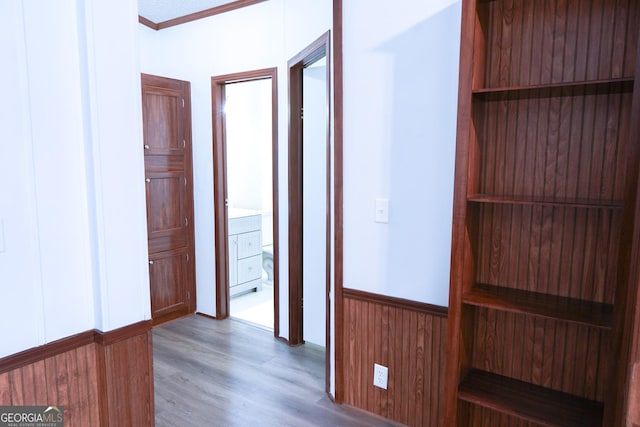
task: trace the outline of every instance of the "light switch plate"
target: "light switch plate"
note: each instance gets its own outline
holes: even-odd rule
[[[389,223],[389,199],[377,198],[375,201],[375,222],[380,223]]]

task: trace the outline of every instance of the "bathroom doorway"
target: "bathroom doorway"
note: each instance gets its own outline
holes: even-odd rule
[[[276,177],[277,167],[276,98],[276,69],[270,69],[216,77],[212,78],[214,137],[214,197],[216,221],[217,318],[233,317],[272,330],[277,334],[278,324],[277,286],[277,194]]]

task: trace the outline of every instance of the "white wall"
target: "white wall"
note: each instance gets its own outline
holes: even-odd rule
[[[150,318],[150,298],[147,244],[146,210],[140,73],[136,0],[120,0],[111,2],[79,1],[80,6],[85,5],[86,66],[84,70],[88,76],[85,99],[85,109],[90,115],[90,131],[86,134],[88,150],[87,167],[89,178],[90,215],[95,214],[91,221],[94,267],[100,273],[95,277],[96,297],[96,326],[103,330],[110,330]]]
[[[271,79],[264,79],[226,85],[224,99],[227,158],[227,187],[229,203],[229,207],[257,210],[268,212],[272,212],[272,110],[271,94],[272,84]]]
[[[215,275],[213,193],[211,99],[210,77],[214,76],[278,66],[278,98],[279,172],[280,254],[280,332],[286,339],[288,328],[288,287],[287,178],[286,167],[288,159],[287,140],[287,61],[329,29],[332,24],[331,0],[271,0],[251,6],[156,32],[141,25],[140,30],[142,72],[190,81],[192,89],[192,110],[195,210],[197,306],[200,312],[215,316]]]
[[[327,175],[327,82],[327,72],[326,59],[324,65],[314,64],[303,69],[303,105],[304,109],[303,132],[303,179],[303,299],[304,303],[303,316],[303,340],[326,347],[326,287],[327,271],[326,238],[327,202],[326,197]]]
[[[4,231],[0,240],[0,357],[93,328],[108,330],[149,318],[149,298],[142,154],[140,138],[140,94],[136,44],[137,32],[135,0],[124,0],[91,8],[90,0],[65,0],[50,2],[9,0],[0,4],[0,54],[3,58],[2,74],[7,102],[1,107],[0,222]]]
[[[382,2],[373,8],[367,0],[344,0],[343,4],[344,28],[344,287],[445,306],[448,302],[457,94],[461,9],[461,0],[410,1]],[[374,202],[376,198],[389,198],[389,224],[374,223]]]

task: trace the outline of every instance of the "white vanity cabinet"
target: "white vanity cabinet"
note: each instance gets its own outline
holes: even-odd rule
[[[244,209],[230,209],[228,214],[229,276],[230,297],[254,289],[258,291],[262,289],[262,248],[261,213],[257,211]]]

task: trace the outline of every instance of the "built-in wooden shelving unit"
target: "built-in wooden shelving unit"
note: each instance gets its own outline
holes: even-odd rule
[[[581,398],[505,377],[478,370],[471,370],[459,386],[459,398],[464,401],[486,407],[504,413],[509,414],[517,418],[552,427],[594,427],[602,425],[603,413],[603,407],[601,403]]]
[[[630,135],[640,109],[636,83],[640,4],[633,0],[463,0],[463,11],[450,300],[446,408],[446,426],[612,426],[621,423],[624,394],[620,380],[629,360],[622,341],[626,334],[627,298],[636,294],[628,278],[630,242],[624,235],[640,221],[634,211],[640,141]]]

